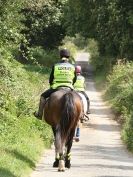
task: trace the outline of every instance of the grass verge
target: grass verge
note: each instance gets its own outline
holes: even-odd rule
[[[44,149],[50,147],[52,140],[52,132],[50,127],[44,122],[35,119],[33,113],[36,109],[38,105],[38,102],[41,92],[48,87],[48,77],[49,69],[44,67],[27,65],[23,65],[14,60],[11,56],[6,54],[0,61],[0,98],[1,96],[0,105],[0,177],[26,177],[35,167],[35,165]]]

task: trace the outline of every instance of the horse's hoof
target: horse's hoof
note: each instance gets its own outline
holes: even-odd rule
[[[53,162],[53,167],[58,167],[59,165],[59,159],[56,159],[54,163]]]
[[[68,161],[65,161],[65,166],[66,168],[70,168],[71,166],[70,160],[66,160]]]

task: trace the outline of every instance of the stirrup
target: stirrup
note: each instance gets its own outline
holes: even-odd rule
[[[85,116],[84,120],[89,120],[89,116],[86,114],[83,115]]]

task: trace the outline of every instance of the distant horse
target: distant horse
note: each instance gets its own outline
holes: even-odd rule
[[[43,119],[50,125],[51,125],[54,135],[55,140],[54,145],[55,143],[55,162],[53,163],[53,167],[58,167],[58,171],[65,171],[65,167],[69,168],[71,167],[70,158],[70,154],[73,140],[74,132],[75,134],[75,129],[79,120],[82,116],[83,115],[82,102],[80,97],[76,92],[72,90],[67,88],[68,89],[60,89],[52,94],[45,105],[44,110],[44,114]],[[66,151],[64,153],[64,146]]]
[[[83,121],[88,121],[89,119],[88,115],[86,118],[87,106],[87,101],[85,95],[81,92],[77,92],[80,97],[82,101],[83,107],[83,113],[82,117],[77,124],[77,126],[75,132],[74,140],[77,142],[80,140],[80,133],[81,123],[85,122]]]

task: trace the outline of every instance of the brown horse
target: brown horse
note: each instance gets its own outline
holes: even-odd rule
[[[55,141],[55,162],[53,163],[53,167],[58,167],[58,171],[65,171],[65,167],[70,168],[71,164],[70,163],[70,153],[72,145],[74,133],[75,133],[75,129],[80,118],[82,117],[83,113],[83,109],[82,102],[80,97],[76,92],[71,90],[71,89],[66,88],[62,88],[52,94],[45,105],[44,110],[44,114],[43,119],[50,125],[51,125],[54,135]],[[63,150],[65,146],[65,154]]]

